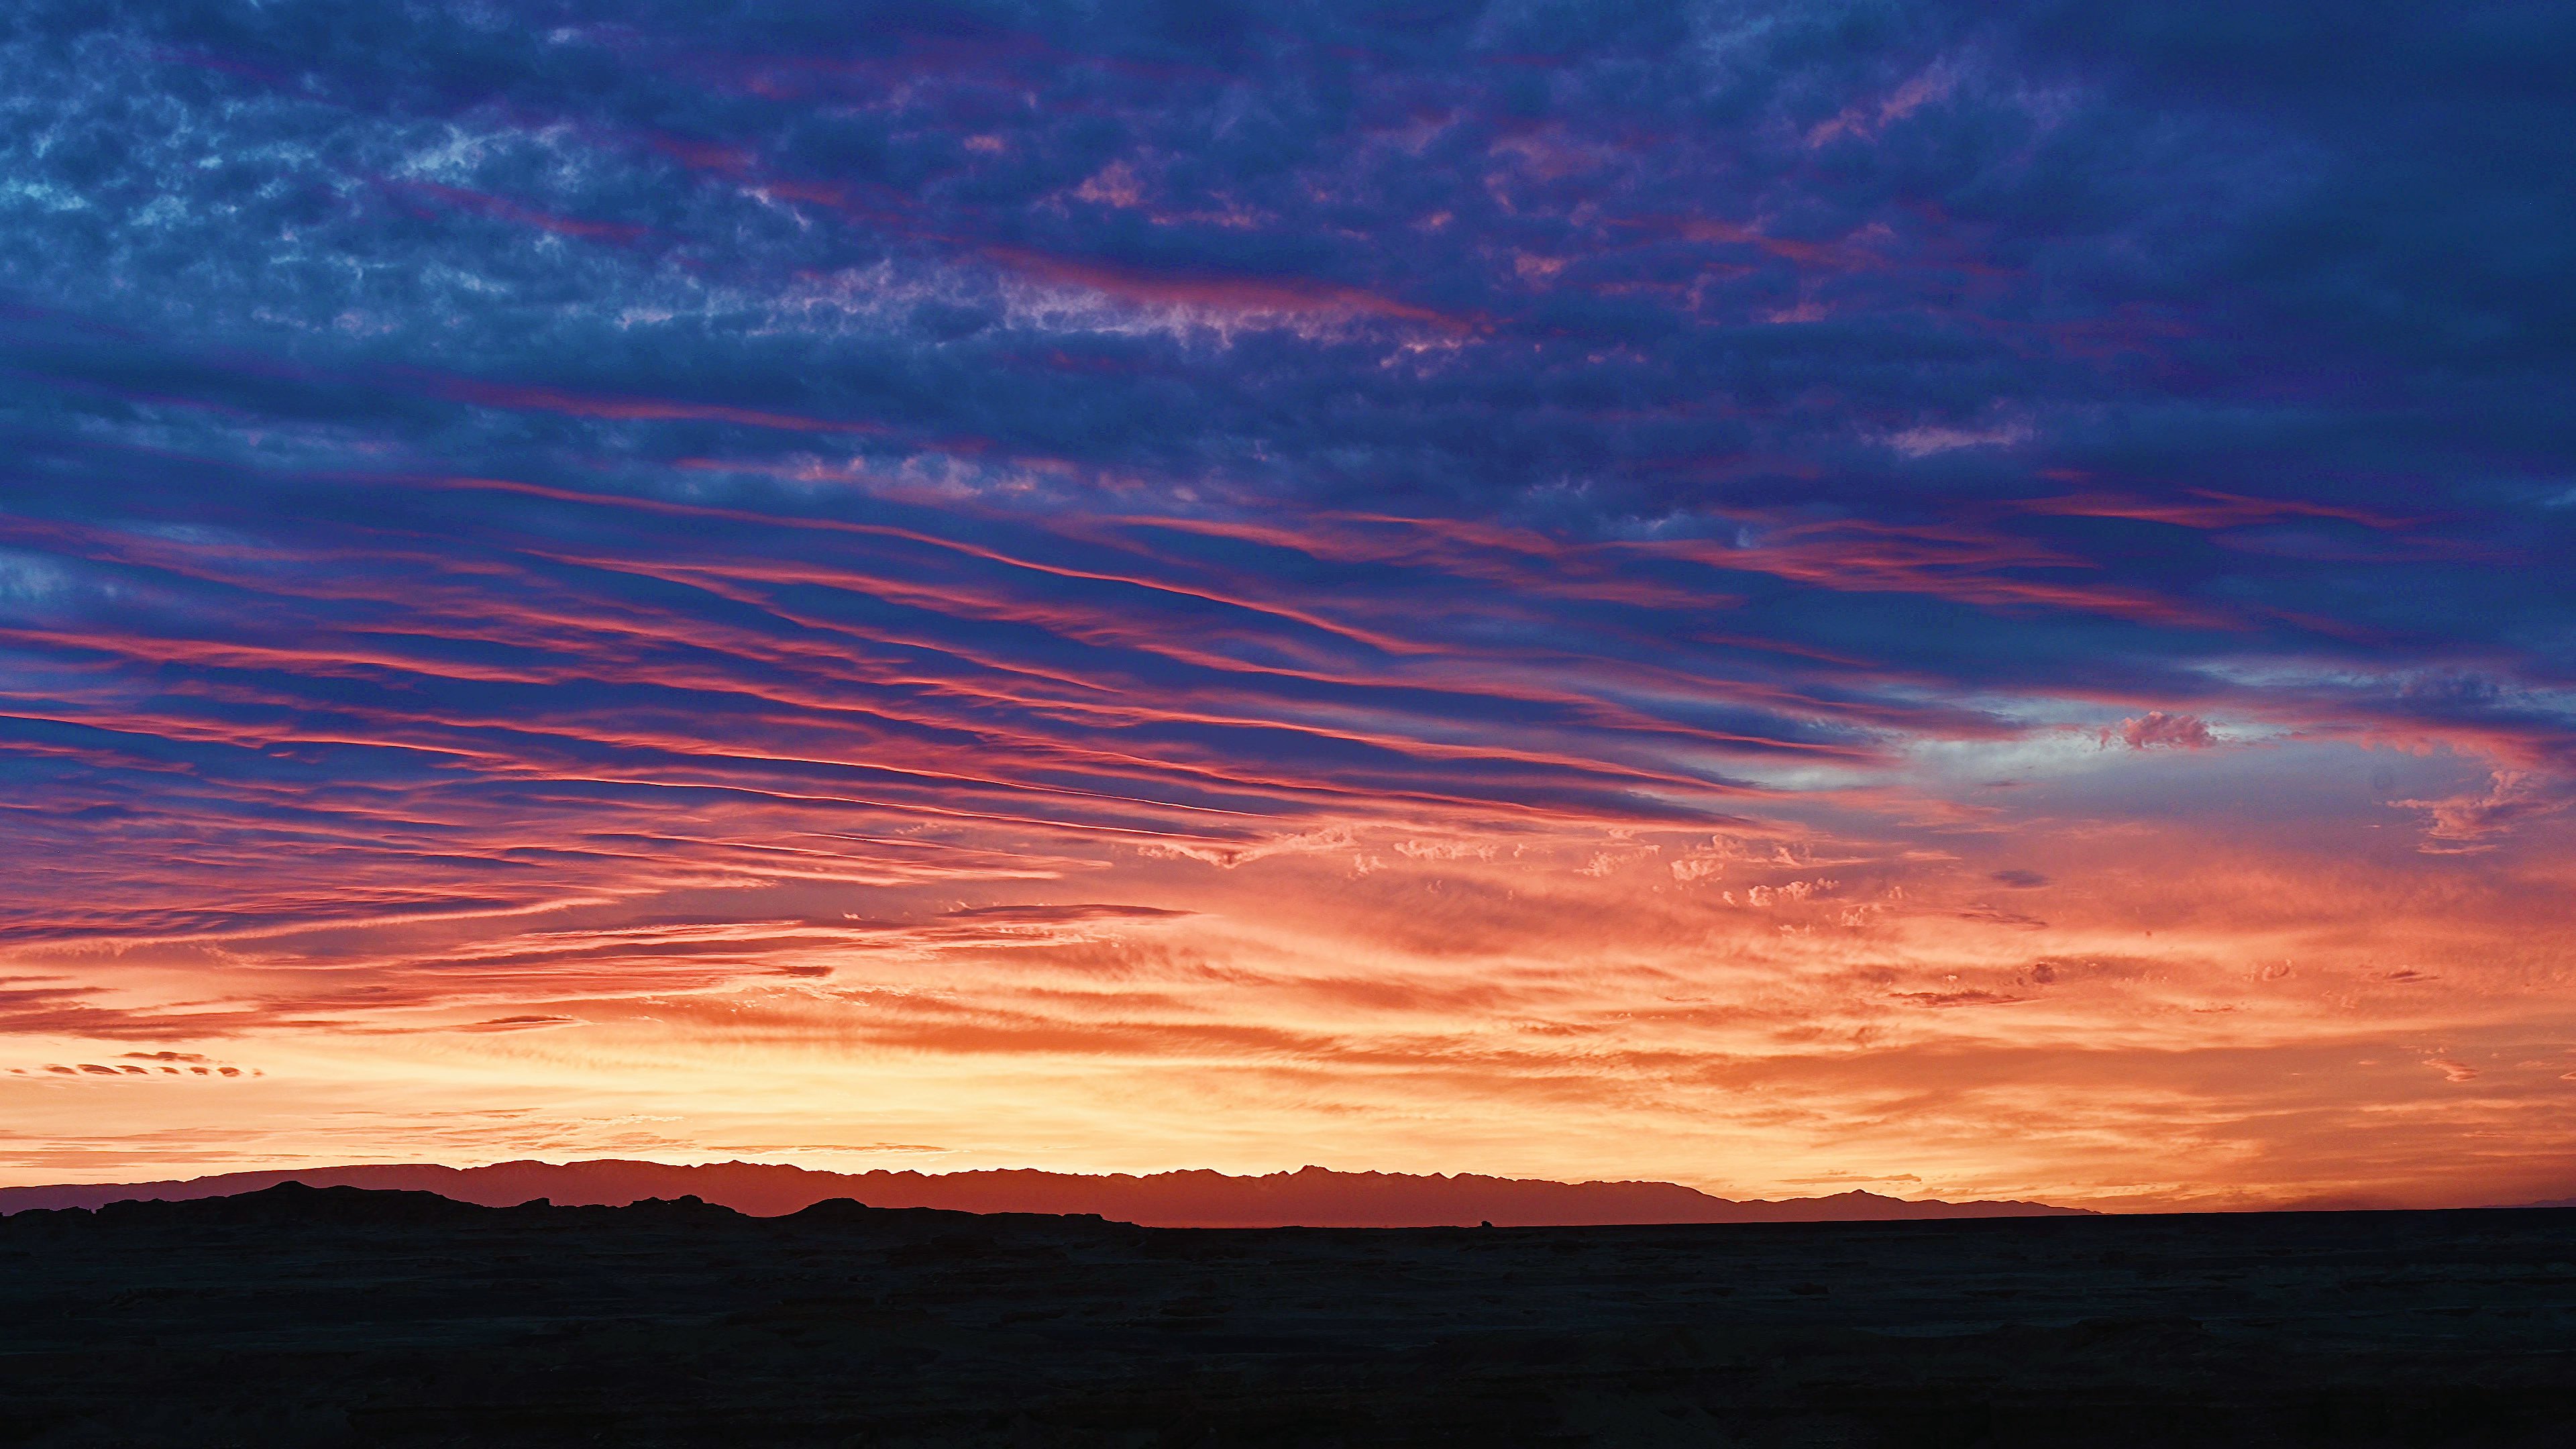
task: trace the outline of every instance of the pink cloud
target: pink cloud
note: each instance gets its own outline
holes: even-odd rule
[[[2103,494],[2073,495],[2028,500],[2013,506],[2024,512],[2041,515],[2121,519],[2161,523],[2209,532],[2285,518],[2312,517],[2346,521],[2382,530],[2400,529],[2416,522],[2359,509],[2304,500],[2263,499],[2205,489],[2189,489],[2176,496],[2150,499]],[[2083,481],[2083,475],[2054,471],[2045,476],[2064,482]]]
[[[433,390],[459,401],[518,411],[534,411],[608,420],[711,421],[785,431],[856,433],[883,433],[885,426],[873,422],[823,419],[771,411],[652,398],[608,396],[578,393],[555,388],[492,383],[474,379],[453,377],[432,379]]]
[[[2503,834],[2524,822],[2563,811],[2567,802],[2562,796],[2544,787],[2544,779],[2528,771],[2498,768],[2492,772],[2489,788],[2481,794],[2464,794],[2432,799],[2404,799],[2390,802],[2394,807],[2424,811],[2428,816],[2427,840],[2419,849],[2430,854],[2470,854],[2492,849],[2487,837]]]
[[[2115,741],[2124,743],[2132,750],[2167,748],[2198,750],[2212,748],[2222,742],[2211,730],[2206,720],[2194,715],[2173,714],[2152,710],[2141,716],[2124,719],[2116,726],[2106,727],[2098,733],[2099,743],[2106,748]]]
[[[1837,115],[1810,128],[1804,142],[1811,149],[1818,148],[1839,137],[1846,135],[1864,139],[1874,137],[1880,130],[1929,103],[1947,97],[1955,86],[1955,77],[1947,64],[1936,64],[1906,82],[1877,105],[1858,104],[1846,108]]]
[[[1131,306],[1175,308],[1227,318],[1286,316],[1332,320],[1365,317],[1416,323],[1444,333],[1463,334],[1477,329],[1474,321],[1346,285],[1296,278],[1159,272],[1008,247],[986,247],[985,255],[1016,273],[1044,284],[1082,289]]]

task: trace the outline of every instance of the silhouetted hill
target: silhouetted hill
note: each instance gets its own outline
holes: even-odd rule
[[[1140,1225],[1180,1227],[1329,1227],[1544,1226],[1907,1220],[2065,1215],[2084,1211],[2019,1201],[1910,1201],[1857,1191],[1809,1199],[1734,1201],[1666,1182],[1561,1182],[1490,1177],[1336,1172],[1317,1167],[1250,1178],[1203,1171],[1093,1176],[1026,1170],[991,1170],[941,1174],[881,1170],[853,1175],[739,1161],[695,1166],[601,1159],[564,1164],[521,1161],[464,1169],[433,1165],[373,1165],[224,1174],[181,1181],[0,1189],[0,1213],[146,1199],[175,1201],[239,1195],[287,1183],[433,1193],[460,1202],[503,1207],[539,1198],[566,1205],[621,1205],[646,1199],[692,1196],[755,1216],[786,1215],[827,1199],[844,1198],[884,1208],[915,1207],[986,1213],[1091,1214]]]

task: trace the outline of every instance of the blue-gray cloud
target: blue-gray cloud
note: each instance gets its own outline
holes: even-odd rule
[[[1693,823],[1888,771],[1920,740],[2006,740],[2051,722],[2167,719],[2475,751],[2514,778],[2428,813],[2461,840],[2549,812],[2568,751],[2576,378],[2569,22],[2541,7],[2329,7],[1805,5],[818,6],[141,4],[19,6],[0,41],[0,830],[43,865],[8,905],[22,931],[203,930],[345,910],[508,909],[564,882],[779,875],[793,861],[866,882],[1001,873],[1073,835],[1212,853],[1348,818]],[[254,869],[283,852],[314,862],[309,887]]]

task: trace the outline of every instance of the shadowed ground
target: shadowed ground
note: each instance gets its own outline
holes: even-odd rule
[[[1480,1230],[1158,1230],[1090,1220],[825,1205],[759,1220],[687,1199],[617,1208],[477,1208],[423,1194],[287,1187],[229,1199],[20,1214],[0,1221],[0,1443],[23,1445],[953,1444],[2562,1445],[2576,1417],[2576,1210]]]

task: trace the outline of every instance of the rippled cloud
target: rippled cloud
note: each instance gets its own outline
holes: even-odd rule
[[[389,1152],[715,1151],[727,1143],[938,1141],[978,1166],[1359,1166],[1675,1177],[1748,1192],[1878,1172],[1941,1192],[2145,1202],[2564,1195],[2571,971],[2549,945],[2569,906],[2576,702],[2568,629],[2576,499],[2565,20],[2506,5],[2450,11],[2038,5],[866,6],[140,4],[22,5],[0,46],[0,1025],[29,1173],[121,1136],[157,1165],[220,1089],[264,1105],[239,1154],[357,1151],[366,1110]],[[425,1127],[442,1102],[489,1116],[470,1141]]]

